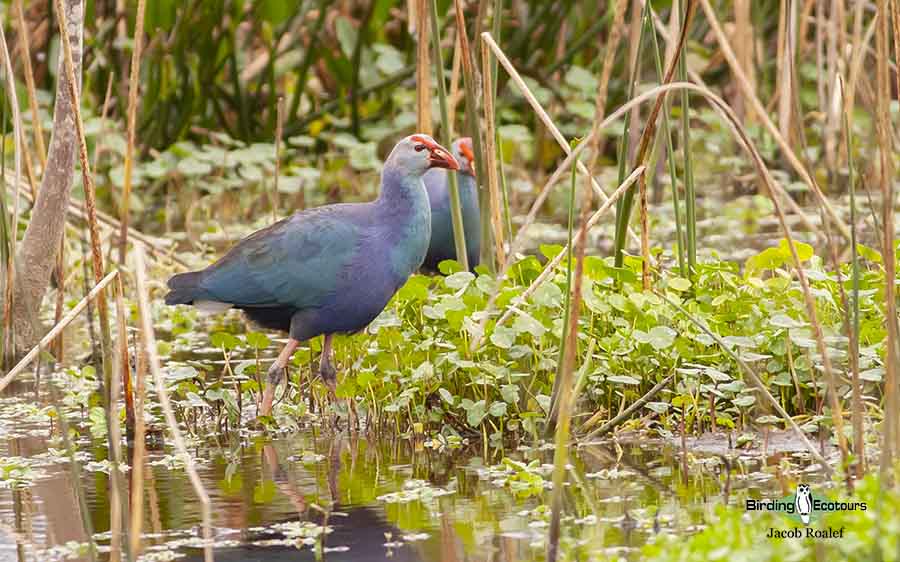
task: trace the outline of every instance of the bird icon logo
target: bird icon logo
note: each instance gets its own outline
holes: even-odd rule
[[[805,525],[809,525],[810,521],[810,516],[812,509],[812,501],[809,484],[799,484],[795,496],[795,507],[802,521]]]

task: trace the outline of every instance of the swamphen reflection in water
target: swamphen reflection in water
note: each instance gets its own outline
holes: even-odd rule
[[[298,546],[287,544],[266,544],[266,541],[277,541],[285,539],[284,535],[274,531],[267,531],[250,536],[247,543],[239,546],[215,548],[214,553],[217,562],[422,562],[415,546],[409,543],[391,547],[384,545],[389,542],[402,540],[403,531],[390,523],[379,509],[368,507],[340,508],[328,518],[328,525],[334,530],[323,538],[326,547],[337,549],[327,552],[321,557],[317,555],[315,546]],[[185,562],[200,562],[204,559],[201,554],[181,559]],[[325,521],[320,514],[306,520],[319,525]]]
[[[370,506],[341,506],[338,476],[341,468],[340,457],[342,446],[340,435],[330,448],[327,478],[332,504],[330,514],[326,519],[320,510],[311,509],[304,490],[296,486],[281,463],[272,445],[265,445],[262,450],[266,463],[273,471],[272,479],[281,493],[291,500],[299,518],[283,522],[303,521],[320,525],[327,524],[331,531],[320,537],[322,545],[298,545],[296,538],[290,539],[278,530],[278,525],[260,532],[255,532],[243,537],[243,545],[215,548],[215,561],[220,562],[298,562],[322,560],[329,562],[421,562],[419,548],[401,539],[404,531],[389,522],[381,508]],[[187,562],[198,562],[202,560],[201,553],[180,560]],[[327,549],[321,557],[317,554],[317,546]],[[398,543],[389,546],[388,542]]]
[[[431,239],[423,266],[425,269],[437,272],[440,261],[457,259],[453,232],[449,190],[449,172],[442,169],[428,170],[423,179],[430,200],[432,226]],[[474,155],[471,138],[465,137],[455,141],[451,148],[460,165],[457,175],[466,244],[466,251],[469,268],[473,269],[478,265],[480,256],[480,217],[477,188],[474,172]]]
[[[337,333],[355,333],[365,328],[384,308],[394,294],[423,263],[431,234],[431,216],[428,197],[422,182],[423,175],[431,168],[459,169],[460,165],[451,153],[428,135],[414,134],[403,139],[393,149],[383,166],[380,193],[375,202],[329,205],[298,212],[243,239],[223,257],[205,269],[173,276],[167,284],[171,290],[164,299],[167,304],[191,304],[210,311],[239,308],[252,320],[264,327],[289,332],[289,340],[269,370],[260,415],[270,415],[276,388],[282,380],[289,360],[301,341],[324,335],[319,374],[332,393],[336,387],[336,371],[332,364],[332,336]]]

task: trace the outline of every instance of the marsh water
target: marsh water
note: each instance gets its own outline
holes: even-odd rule
[[[188,439],[204,485],[211,497],[217,560],[443,561],[543,560],[546,544],[552,447],[542,442],[518,442],[484,448],[480,442],[450,444],[440,441],[350,431],[324,417],[311,419],[292,432],[274,435],[246,429],[229,433],[200,430]],[[746,497],[781,497],[784,471],[807,471],[806,455],[784,435],[759,436],[745,449],[731,449],[725,434],[685,441],[686,451],[679,450],[682,442],[624,432],[616,440],[572,448],[562,546],[569,559],[639,558],[639,548],[659,533],[689,534],[701,528],[720,504],[742,505]],[[87,560],[85,520],[92,526],[101,561],[108,558],[110,504],[105,440],[92,433],[88,408],[80,416],[71,391],[63,408],[77,432],[80,478],[76,483],[48,402],[46,374],[36,395],[34,378],[17,381],[0,400],[0,457],[28,468],[0,492],[0,562]],[[200,505],[182,466],[160,433],[150,440],[145,485],[144,560],[199,560]],[[811,472],[802,478],[815,483],[820,477]],[[83,519],[77,491],[88,511]]]

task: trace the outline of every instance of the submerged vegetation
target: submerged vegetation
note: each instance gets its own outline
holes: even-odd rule
[[[0,547],[26,560],[239,560],[252,552],[272,560],[302,552],[318,560],[382,553],[385,560],[477,560],[897,560],[900,417],[897,352],[895,186],[900,2],[693,0],[656,1],[418,0],[148,2],[0,0],[0,179],[0,246],[2,307],[0,397]],[[385,158],[398,140],[416,131],[447,145],[469,135],[480,208],[479,266],[469,269],[455,174],[446,182],[457,261],[409,277],[375,320],[360,332],[333,338],[338,381],[333,395],[318,375],[327,350],[320,337],[299,343],[269,416],[258,405],[284,333],[264,330],[236,310],[210,316],[189,307],[164,305],[165,279],[209,264],[246,236],[302,209],[377,198]],[[815,508],[811,524],[800,518],[802,498],[860,505],[866,510]],[[746,509],[748,499],[797,506],[789,515]],[[794,528],[799,540],[767,535]]]

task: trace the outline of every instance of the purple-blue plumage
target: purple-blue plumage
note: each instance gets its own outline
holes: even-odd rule
[[[242,309],[250,318],[264,326],[289,332],[291,339],[285,351],[292,351],[298,342],[323,334],[350,333],[362,330],[380,313],[393,295],[421,265],[426,253],[431,228],[429,203],[421,178],[430,167],[458,168],[460,164],[428,135],[410,135],[396,145],[383,166],[380,196],[373,202],[330,205],[299,212],[251,235],[238,243],[222,258],[204,270],[176,275],[169,280],[170,293],[166,297],[166,304],[195,304],[221,309],[232,307]],[[288,352],[272,366],[283,368],[290,356]]]
[[[479,264],[480,254],[480,216],[477,187],[474,175],[474,156],[470,137],[464,137],[454,142],[452,148],[454,155],[460,163],[460,170],[456,172],[439,169],[431,169],[422,177],[429,197],[432,218],[431,237],[423,268],[432,271],[437,271],[441,261],[457,259],[452,222],[448,175],[455,172],[457,176],[466,245],[466,252],[469,268],[473,269]]]

